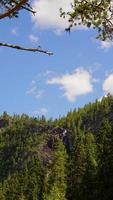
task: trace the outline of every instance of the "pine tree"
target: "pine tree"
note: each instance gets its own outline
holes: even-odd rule
[[[54,147],[53,157],[53,161],[51,165],[51,168],[48,168],[47,172],[46,170],[45,184],[46,186],[44,194],[44,200],[66,200],[66,168],[66,164],[67,158],[66,151],[63,144],[62,143],[58,138],[57,140]]]
[[[86,167],[86,158],[85,143],[85,139],[84,134],[80,129],[79,124],[77,128],[76,127],[75,137],[74,141],[72,154],[71,159],[71,164],[70,168],[71,174],[71,188],[68,189],[69,197],[70,200],[73,199],[81,199],[82,191],[82,186],[83,178],[85,173]]]
[[[0,200],[5,200],[5,196],[4,196],[2,184],[0,182]]]
[[[97,148],[94,136],[92,133],[89,133],[85,134],[85,142],[86,158],[86,169],[85,174],[84,176],[82,185],[83,191],[82,195],[84,200],[91,200],[93,195],[93,198],[96,198],[97,182],[97,173],[98,161],[97,152]]]
[[[99,197],[100,199],[100,195],[103,199],[113,199],[113,192],[112,194],[113,188],[113,131],[110,123],[108,119],[104,118],[102,122],[101,127],[99,131],[98,146],[99,144],[99,155],[100,159],[99,164],[99,175],[98,173],[99,180],[100,192]]]

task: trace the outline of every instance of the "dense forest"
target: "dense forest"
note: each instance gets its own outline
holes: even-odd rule
[[[82,108],[69,112],[66,116],[59,119],[51,120],[53,119],[46,120],[44,116],[40,118],[32,118],[24,114],[20,116],[19,115],[9,116],[5,111],[0,118],[0,200],[94,200],[113,200],[113,97],[109,95],[101,100],[94,103],[90,103]]]

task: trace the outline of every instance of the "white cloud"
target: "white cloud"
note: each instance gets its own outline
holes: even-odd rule
[[[32,34],[31,33],[28,37],[31,42],[33,43],[37,43],[39,40],[40,39],[36,36]]]
[[[93,43],[97,43],[98,45],[98,49],[101,49],[105,51],[106,52],[111,48],[113,47],[113,41],[109,40],[111,39],[107,39],[104,41],[98,40],[94,38],[91,38],[91,40]]]
[[[38,27],[39,27],[43,29],[49,29],[49,28],[53,30],[53,31],[56,35],[60,35],[65,29],[69,27],[69,21],[68,23],[69,16],[64,17],[66,18],[60,17],[60,8],[64,9],[63,10],[63,11],[68,12],[72,10],[71,3],[73,3],[74,0],[51,0],[34,0],[32,5],[34,9],[36,12],[35,16],[32,15],[32,20],[37,28]],[[79,25],[75,28],[80,29],[87,29],[86,27],[82,25]]]
[[[105,93],[111,93],[109,94],[113,95],[113,73],[109,75],[105,80],[103,84],[103,89]]]
[[[45,107],[43,107],[39,109],[32,112],[34,113],[31,113],[35,116],[40,115],[44,115],[45,117],[48,111]]]
[[[51,70],[46,70],[44,74],[43,75],[44,77],[48,77],[48,78],[56,75],[56,72]]]
[[[17,35],[18,33],[17,32],[17,28],[12,28],[11,32],[13,35]]]
[[[65,28],[67,28],[69,24],[67,19],[68,18],[64,19],[60,17],[60,13],[59,9],[61,8],[66,11],[69,11],[71,9],[70,0],[38,0],[34,0],[33,5],[34,10],[38,11],[37,12],[32,18],[36,26],[43,28],[53,28],[53,29],[58,31],[59,30],[65,30]]]
[[[37,99],[41,98],[44,92],[43,90],[38,90],[36,93],[35,98]]]
[[[60,86],[60,90],[61,88],[63,91],[63,96],[65,96],[69,101],[73,102],[75,101],[77,96],[84,95],[89,93],[93,91],[93,80],[92,75],[88,71],[81,68],[79,68],[72,72],[69,75],[69,73],[62,75],[64,76],[59,76],[54,78],[54,77],[48,80],[47,79],[47,84],[55,84]]]
[[[101,49],[107,50],[111,48],[112,46],[113,48],[113,42],[111,40],[107,39],[106,41],[101,41],[101,45],[100,43],[101,47],[100,45]]]
[[[32,80],[30,89],[26,91],[26,94],[32,96],[33,96],[37,99],[41,98],[44,92],[44,91],[39,89],[37,85],[35,80]]]

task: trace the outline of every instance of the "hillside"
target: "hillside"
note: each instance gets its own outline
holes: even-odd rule
[[[91,105],[91,103],[76,111],[69,112],[66,117],[54,120],[46,120],[44,116],[41,118],[32,118],[24,114],[20,116],[19,115],[9,116],[5,111],[0,118],[0,200],[94,200],[113,200],[113,123],[113,97],[109,95],[103,98],[101,102],[97,101]]]

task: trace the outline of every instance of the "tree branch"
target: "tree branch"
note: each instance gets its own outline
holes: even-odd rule
[[[46,54],[50,56],[51,55],[53,55],[53,53],[45,50],[43,50],[40,48],[26,48],[21,46],[15,45],[5,43],[1,43],[0,41],[0,46],[4,47],[13,48],[19,50],[28,51],[33,52],[37,52]]]
[[[22,8],[30,12],[34,15],[36,14],[36,11],[33,10],[27,7],[23,6],[22,7]]]
[[[20,9],[23,5],[27,3],[28,0],[20,0],[20,3],[16,4],[15,7],[14,7],[6,12],[2,14],[0,14],[0,19],[2,19],[6,17],[8,17],[12,14],[18,11],[19,9],[20,11]]]
[[[20,7],[30,12],[34,15],[36,14],[36,10],[35,12],[32,7],[31,7],[29,3],[26,3],[25,6]],[[11,0],[16,4],[18,4],[17,1],[18,0]],[[30,0],[28,0],[28,1],[29,1]]]

